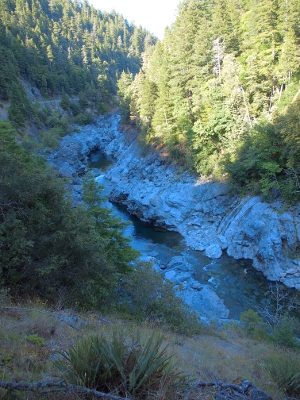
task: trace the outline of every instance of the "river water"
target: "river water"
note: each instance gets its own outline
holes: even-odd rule
[[[269,288],[269,284],[266,278],[252,267],[252,260],[235,260],[224,253],[220,259],[212,260],[205,256],[203,252],[193,250],[186,245],[182,236],[178,233],[164,230],[151,225],[140,220],[136,217],[131,215],[127,212],[125,207],[117,204],[110,205],[122,220],[133,222],[126,230],[126,235],[131,238],[133,247],[140,251],[143,256],[152,256],[159,260],[162,264],[167,264],[174,256],[184,256],[187,262],[193,266],[195,272],[194,279],[203,284],[209,285],[224,302],[225,306],[229,309],[230,313],[229,318],[235,319],[239,319],[240,313],[251,308],[255,309],[256,305],[263,304],[266,300],[266,293]],[[108,196],[112,189],[112,185],[105,177],[105,171],[114,161],[107,158],[104,153],[98,151],[90,154],[90,168],[98,170],[99,175],[96,179],[98,183],[104,186],[104,194]]]

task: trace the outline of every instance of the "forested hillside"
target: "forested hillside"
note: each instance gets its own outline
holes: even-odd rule
[[[160,146],[178,163],[201,174],[223,180],[227,178],[249,190],[263,193],[266,197],[283,195],[290,201],[299,201],[300,113],[299,109],[300,99],[300,8],[298,0],[216,0],[212,1],[185,0],[180,4],[178,17],[171,30],[167,30],[164,40],[145,54],[142,69],[132,82],[129,75],[124,73],[119,83],[120,93],[123,100],[123,114],[140,125],[141,137],[145,142]]]
[[[53,305],[63,297],[64,305],[86,310],[95,309],[143,319],[156,318],[172,329],[184,332],[197,332],[200,326],[193,310],[174,294],[173,283],[164,281],[160,274],[153,271],[150,264],[137,261],[139,253],[131,247],[131,240],[124,234],[127,223],[122,221],[103,205],[106,200],[92,174],[81,178],[76,174],[83,204],[74,204],[68,192],[68,184],[72,184],[72,178],[65,180],[46,164],[44,159],[34,153],[47,154],[47,150],[56,148],[61,138],[76,128],[73,123],[84,125],[91,121],[90,117],[103,112],[116,103],[112,101],[117,91],[117,80],[123,72],[134,75],[140,70],[143,52],[154,45],[157,40],[144,29],[131,25],[116,13],[111,14],[99,12],[87,3],[67,0],[0,0],[0,111],[7,110],[8,121],[0,121],[0,300],[7,297],[27,299],[38,298]],[[141,293],[140,279],[151,287],[148,294]]]
[[[32,86],[38,88],[43,96],[50,96],[64,93],[71,95],[79,96],[82,102],[91,101],[98,112],[105,111],[106,107],[116,90],[116,82],[122,71],[135,74],[139,71],[141,63],[141,55],[147,48],[155,43],[156,39],[144,29],[128,23],[122,16],[116,13],[111,14],[97,10],[91,6],[85,1],[81,2],[66,0],[0,0],[0,101],[10,100],[9,120],[21,126],[28,118],[32,118],[34,112],[24,91],[19,78],[23,78]]]

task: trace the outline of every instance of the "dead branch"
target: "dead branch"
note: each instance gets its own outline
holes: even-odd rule
[[[27,391],[36,392],[40,394],[46,394],[54,392],[64,392],[68,391],[85,394],[91,394],[96,397],[101,399],[120,400],[124,400],[124,398],[107,393],[100,392],[96,390],[70,384],[63,380],[59,382],[48,381],[50,382],[19,383],[17,382],[10,382],[0,381],[0,387],[4,389],[10,390]],[[127,397],[127,400],[131,400],[131,399]]]
[[[195,384],[196,389],[197,388],[212,387],[216,387],[218,390],[217,395],[218,395],[217,399],[235,399],[240,398],[242,399],[251,398],[259,400],[272,400],[272,398],[248,380],[243,380],[241,386],[229,383],[219,382],[210,382],[206,383],[200,382]],[[228,397],[228,389],[233,393],[235,397]],[[253,396],[251,396],[252,392]]]
[[[296,295],[290,295],[290,292],[282,287],[277,281],[275,284],[271,284],[267,293],[268,300],[267,304],[262,306],[256,307],[258,312],[263,319],[269,326],[271,330],[278,326],[283,320],[286,314],[287,313],[296,308]]]
[[[119,400],[123,400],[126,398],[113,395],[114,394],[100,392],[94,389],[89,389],[85,387],[69,384],[64,380],[57,382],[50,381],[46,382],[25,383],[0,381],[0,388],[12,391],[14,390],[35,392],[44,395],[51,393],[68,392],[72,392],[78,394],[90,394],[100,399]],[[229,383],[219,382],[207,382],[209,383],[199,382],[191,386],[195,388],[216,387],[218,390],[217,395],[217,399],[227,399],[227,400],[240,398],[242,399],[251,398],[259,400],[272,400],[272,398],[249,381],[244,379],[241,386]],[[188,399],[190,392],[189,390],[185,398]],[[129,397],[126,397],[127,400],[133,400]],[[235,397],[231,397],[232,393]]]

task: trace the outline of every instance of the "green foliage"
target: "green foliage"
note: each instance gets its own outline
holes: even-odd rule
[[[48,128],[46,131],[45,129],[39,132],[39,138],[41,143],[44,148],[48,148],[52,150],[56,150],[58,148],[60,139],[67,134],[71,133],[71,127],[69,117],[62,117],[56,110],[53,115],[49,115],[46,117],[45,124]]]
[[[70,102],[70,108],[72,112],[74,117],[76,117],[79,113],[80,115],[81,109],[81,108],[79,104],[75,102]]]
[[[20,293],[28,292],[54,301],[58,290],[67,289],[71,303],[88,308],[95,307],[102,308],[114,306],[113,297],[117,303],[115,292],[119,284],[119,279],[131,269],[128,263],[138,254],[129,246],[129,239],[123,237],[124,225],[111,215],[110,211],[100,206],[102,201],[91,182],[86,194],[89,210],[82,206],[73,208],[67,197],[63,181],[57,178],[51,169],[47,168],[41,159],[29,155],[15,140],[15,132],[9,124],[0,121],[0,188],[0,280],[3,286]]]
[[[131,74],[126,73],[123,71],[117,83],[118,87],[118,95],[120,99],[120,111],[123,123],[125,123],[129,121],[130,117],[130,110],[131,94],[131,90],[132,78]]]
[[[180,5],[177,19],[172,28],[155,48],[145,54],[142,68],[129,89],[131,93],[130,110],[139,127],[148,128],[148,136],[141,132],[140,139],[164,149],[170,159],[199,174],[220,179],[228,178],[246,192],[255,189],[267,200],[283,195],[284,199],[291,203],[299,201],[299,100],[297,95],[299,88],[300,33],[296,22],[299,17],[299,11],[295,1],[244,2],[216,0],[212,3],[208,0],[199,1],[187,0]]]
[[[162,399],[171,399],[175,392],[187,383],[187,377],[181,373],[175,371],[171,357],[167,351],[167,347],[162,347],[164,337],[153,334],[146,340],[142,340],[139,332],[130,337],[122,332],[115,330],[111,341],[100,335],[90,337],[77,342],[68,351],[61,354],[65,358],[57,363],[58,368],[63,372],[65,377],[72,383],[105,392],[113,392],[123,396],[129,394],[135,399],[145,399],[159,392],[164,394]]]
[[[268,358],[265,362],[265,367],[269,372],[273,380],[280,389],[284,390],[285,393],[290,396],[296,396],[300,395],[300,366],[299,359],[294,356],[290,355],[275,356],[277,357]]]
[[[230,173],[233,181],[239,183],[241,186],[246,185],[246,187],[251,188],[254,182],[258,182],[262,193],[266,199],[271,195],[273,189],[279,190],[280,186],[279,180],[282,170],[280,158],[281,158],[281,145],[282,141],[274,127],[268,123],[263,123],[260,125],[255,126],[242,143],[236,150],[235,158],[230,161],[225,162],[225,170]]]
[[[70,106],[70,102],[69,98],[67,94],[63,92],[61,98],[60,105],[64,110],[68,110]]]
[[[104,246],[103,250],[107,258],[116,268],[116,272],[122,273],[133,270],[129,265],[129,262],[136,258],[140,254],[130,246],[130,238],[124,236],[124,232],[129,223],[121,221],[119,217],[114,216],[112,210],[107,208],[102,205],[107,198],[101,195],[102,187],[98,185],[91,174],[86,175],[83,185],[83,198],[87,206],[87,214],[92,217],[95,223],[95,228],[98,235],[102,238]]]
[[[299,348],[299,344],[295,337],[295,332],[299,331],[299,320],[295,317],[289,315],[291,310],[295,308],[294,304],[297,296],[290,296],[288,290],[277,283],[271,285],[267,295],[268,299],[265,305],[259,309],[259,314],[251,310],[241,313],[240,320],[245,323],[247,333],[254,338],[259,339],[265,339],[270,341],[277,345],[289,348]]]
[[[258,314],[258,313],[250,309],[250,310],[243,312],[240,316],[240,320],[245,323],[247,333],[252,337],[256,339],[262,339],[266,338],[266,326],[263,322],[263,320]]]
[[[30,343],[34,345],[43,346],[45,345],[45,339],[41,337],[40,338],[37,334],[33,334],[25,337],[26,340]]]
[[[82,93],[89,98],[79,104],[83,110],[89,103],[96,112],[105,110],[111,103],[113,96],[116,92],[116,82],[123,70],[136,74],[141,66],[141,55],[147,48],[155,43],[156,39],[144,29],[128,23],[120,14],[100,12],[86,2],[83,7],[69,0],[65,1],[59,0],[55,2],[38,0],[33,3],[23,0],[11,0],[9,5],[3,4],[0,13],[0,99],[10,100],[10,120],[17,126],[23,126],[30,116],[29,108],[25,107],[20,90],[20,78],[29,82],[33,87],[37,87],[44,96],[63,93],[61,104],[63,109],[68,110],[70,106],[69,95],[78,95]],[[92,92],[97,94],[92,98],[88,95]]]
[[[32,110],[30,102],[24,90],[20,81],[15,81],[11,86],[9,95],[10,101],[10,105],[8,111],[8,117],[11,122],[17,127],[23,126],[30,115]]]
[[[139,320],[147,320],[159,323],[168,328],[179,333],[190,334],[202,332],[203,327],[198,320],[197,316],[193,310],[184,303],[182,299],[175,295],[174,290],[174,283],[163,279],[159,273],[155,271],[150,263],[138,262],[135,266],[134,270],[123,283],[123,288],[125,296],[122,302],[121,310],[127,314]]]
[[[91,124],[93,119],[93,117],[91,113],[86,111],[82,112],[81,112],[74,117],[73,122],[76,124],[80,125],[84,125]]]
[[[41,132],[39,136],[40,136],[41,143],[43,147],[43,148],[47,148],[53,150],[57,150],[59,146],[60,134],[59,135],[60,131],[59,132],[57,128],[53,128],[46,131]]]
[[[71,129],[69,123],[69,119],[66,117],[62,117],[57,111],[52,115],[50,115],[47,119],[45,123],[49,128],[55,128],[57,133],[61,136],[61,137],[70,133]]]
[[[299,344],[296,339],[294,334],[293,323],[290,322],[292,322],[289,318],[285,318],[275,327],[270,335],[270,340],[274,343],[279,345],[282,346],[290,348],[299,348]]]

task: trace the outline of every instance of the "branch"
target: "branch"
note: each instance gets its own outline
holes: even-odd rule
[[[84,394],[91,394],[98,398],[114,400],[124,400],[124,398],[107,393],[100,392],[96,390],[70,384],[67,384],[65,380],[58,382],[52,382],[54,381],[44,382],[26,383],[10,382],[0,381],[0,388],[6,389],[11,391],[13,390],[26,391],[37,392],[41,394],[45,394],[55,392],[71,391],[76,392],[80,392]],[[128,396],[126,400],[131,400]]]
[[[91,394],[97,398],[113,400],[123,400],[126,398],[113,395],[114,394],[100,392],[94,389],[89,389],[85,387],[69,384],[64,380],[57,382],[50,381],[46,382],[24,383],[0,381],[0,388],[2,388],[11,391],[15,390],[36,392],[45,395],[50,393],[67,392],[65,391],[87,394]],[[219,399],[231,399],[232,397],[228,397],[227,394],[238,393],[245,395],[249,394],[249,390],[255,392],[256,398],[258,400],[273,400],[268,395],[249,381],[244,379],[241,386],[239,386],[234,384],[218,382],[213,382],[207,383],[199,382],[192,386],[195,388],[216,387],[221,390],[217,394]],[[226,389],[233,390],[229,393],[225,393]],[[188,399],[190,392],[189,390],[185,399]],[[126,397],[127,400],[133,400],[129,397]]]
[[[241,386],[229,383],[217,382],[212,382],[206,383],[200,382],[195,384],[196,389],[197,388],[212,387],[216,387],[221,390],[216,394],[221,395],[218,399],[233,399],[238,397],[229,397],[226,395],[232,393],[231,390],[236,394],[246,395],[253,391],[252,395],[258,400],[272,400],[272,398],[248,380],[243,380]],[[231,392],[225,392],[228,388]]]

